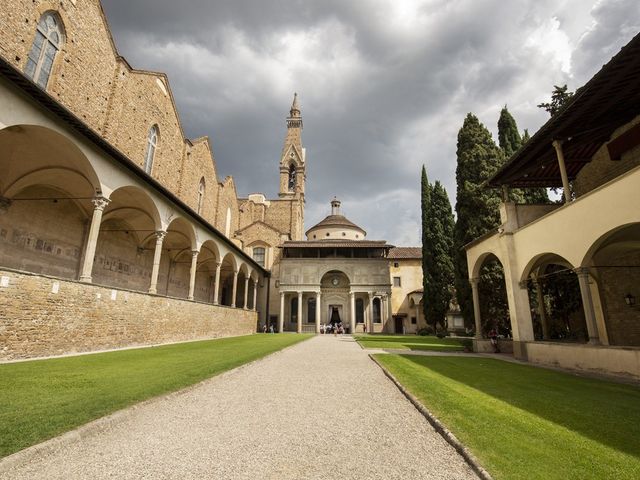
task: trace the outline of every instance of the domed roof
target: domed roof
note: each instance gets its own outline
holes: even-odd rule
[[[308,237],[310,233],[316,230],[335,228],[340,228],[347,231],[356,231],[362,234],[363,238],[366,236],[366,231],[346,218],[340,211],[340,201],[335,198],[331,201],[332,213],[317,224],[307,230],[306,234]]]

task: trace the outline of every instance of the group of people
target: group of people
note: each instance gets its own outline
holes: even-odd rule
[[[267,332],[272,334],[275,333],[273,324],[269,324],[269,326],[268,327],[266,323],[262,325],[262,331],[263,333],[267,333]]]
[[[334,335],[343,334],[345,333],[345,330],[341,321],[340,323],[328,324],[321,324],[320,327],[320,333],[322,334],[326,334],[333,333]]]

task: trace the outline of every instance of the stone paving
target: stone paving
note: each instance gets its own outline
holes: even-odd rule
[[[0,475],[1,479],[226,479],[468,479],[477,478],[462,458],[428,423],[350,337],[318,336],[257,362],[212,379],[182,393],[154,401],[137,408],[121,422]]]

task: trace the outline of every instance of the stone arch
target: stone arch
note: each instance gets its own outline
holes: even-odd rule
[[[220,250],[216,242],[212,239],[207,239],[200,247],[198,255],[194,293],[194,299],[201,302],[214,303],[215,279],[217,264],[221,261]]]
[[[610,230],[594,241],[587,251],[581,262],[582,270],[589,273],[592,303],[600,340],[604,343],[621,346],[640,346],[640,295],[640,222],[624,224]]]
[[[219,293],[220,297],[219,302],[222,305],[230,306],[235,305],[235,299],[233,299],[233,280],[239,268],[237,260],[235,256],[232,252],[228,252],[224,256],[221,263],[220,284]]]
[[[48,128],[35,125],[14,125],[0,130],[0,172],[0,207],[5,211],[0,217],[0,264],[9,267],[73,279],[78,277],[84,250],[85,224],[91,217],[93,209],[92,199],[101,192],[101,183],[90,162],[74,142],[65,136]]]
[[[504,265],[504,261],[501,257],[501,255],[494,251],[486,251],[481,254],[476,258],[472,268],[470,270],[470,278],[477,278],[480,274],[480,270],[483,266],[487,259],[492,256],[496,258],[500,263],[502,265]]]
[[[544,252],[546,253],[541,253],[535,256],[526,264],[519,281],[527,281],[535,270],[547,264],[555,264],[564,266],[569,269],[574,269],[574,266],[566,259],[560,255],[550,252]]]
[[[337,270],[333,267],[329,266],[327,267],[326,267],[320,271],[319,280],[321,284],[322,284],[327,275],[331,273],[335,273],[343,275],[347,280],[349,285],[353,284],[351,276],[343,270]]]

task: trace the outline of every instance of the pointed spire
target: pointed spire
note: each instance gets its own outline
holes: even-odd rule
[[[294,93],[294,96],[292,104],[290,111],[290,117],[300,117],[300,111],[298,102],[297,93]]]

